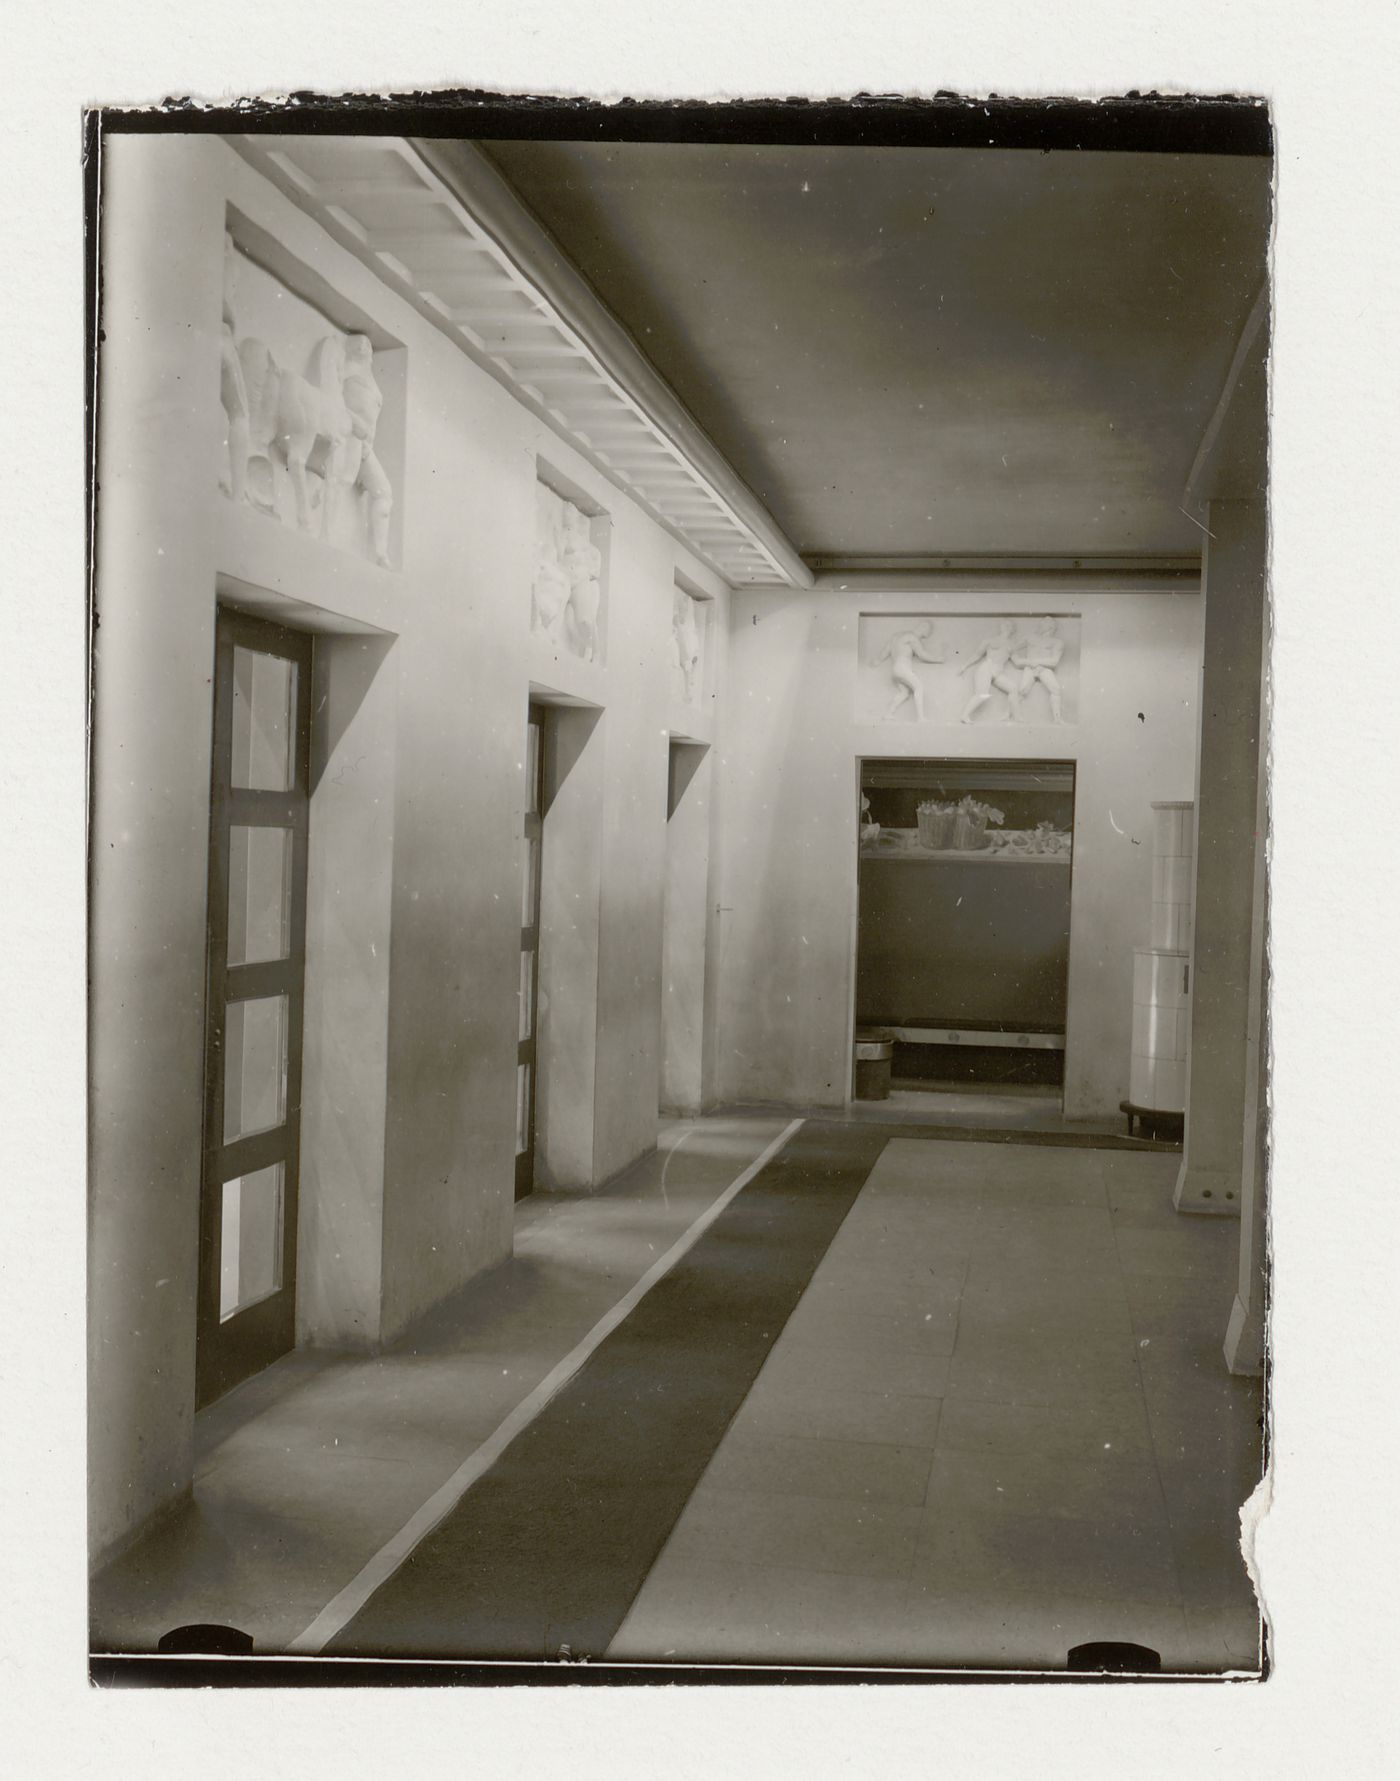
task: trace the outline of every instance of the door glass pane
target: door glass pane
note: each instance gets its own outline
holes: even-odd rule
[[[280,1288],[283,1226],[283,1164],[279,1163],[223,1183],[220,1216],[220,1322],[271,1294]]]
[[[286,1114],[288,1009],[286,996],[274,996],[231,1003],[227,1008],[224,1067],[225,1071],[224,1143],[281,1125]]]
[[[530,1089],[531,1069],[528,1064],[520,1064],[517,1068],[517,1117],[516,1156],[522,1155],[530,1146]]]
[[[526,949],[521,955],[520,970],[520,1008],[519,1039],[523,1041],[531,1037],[533,1018],[533,997],[534,953]]]
[[[526,837],[524,852],[524,875],[522,905],[522,927],[534,927],[536,918],[536,883],[538,872],[538,859],[539,841],[537,837]]]
[[[292,841],[291,830],[233,825],[230,829],[228,933],[228,964],[235,965],[264,962],[287,957],[289,941]]]
[[[234,788],[281,791],[293,788],[296,664],[280,657],[235,646],[233,654],[232,770],[231,783]]]

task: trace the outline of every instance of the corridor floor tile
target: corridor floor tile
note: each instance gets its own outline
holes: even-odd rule
[[[883,1390],[841,1390],[822,1385],[794,1388],[760,1381],[749,1395],[731,1427],[732,1433],[795,1434],[819,1439],[840,1440],[932,1449],[936,1440],[943,1399],[901,1394]]]
[[[869,1269],[853,1273],[826,1264],[804,1296],[794,1316],[822,1309],[850,1314],[956,1322],[962,1295],[962,1275],[940,1276],[920,1267],[899,1269],[892,1277],[878,1277],[872,1282]]]
[[[823,1272],[823,1284],[852,1286],[866,1296],[866,1303],[876,1310],[885,1299],[905,1301],[920,1294],[961,1287],[968,1274],[968,1260],[964,1255],[943,1251],[915,1256],[894,1248],[883,1257],[859,1252],[851,1253],[843,1248],[832,1255]]]
[[[1102,1393],[1082,1402],[1035,1405],[962,1397],[944,1400],[938,1439],[939,1452],[963,1451],[987,1455],[1013,1454],[1027,1450],[1050,1457],[1142,1465],[1152,1464],[1154,1453],[1144,1402],[1137,1391],[1116,1394]]]
[[[1031,1356],[1012,1345],[994,1353],[972,1351],[952,1356],[943,1390],[950,1403],[964,1397],[1002,1401],[1025,1405],[1074,1404],[1100,1393],[1118,1395],[1133,1388],[1135,1371],[1131,1357],[1110,1357],[1096,1364],[1079,1357],[1073,1365],[1052,1355]]]
[[[902,1579],[866,1577],[806,1570],[682,1560],[666,1554],[657,1562],[646,1589],[619,1629],[607,1653],[610,1662],[654,1662],[679,1659],[700,1662],[777,1664],[858,1664],[906,1661],[908,1586]]]
[[[1053,1241],[1078,1241],[1088,1244],[1106,1245],[1113,1240],[1113,1220],[1107,1206],[1095,1203],[1061,1201],[1051,1204],[1025,1204],[1016,1199],[988,1194],[982,1205],[978,1233],[983,1236],[993,1231],[1011,1236],[1026,1236]]]
[[[940,1448],[935,1455],[927,1482],[926,1506],[929,1518],[953,1519],[964,1511],[1032,1515],[1100,1524],[1125,1521],[1139,1527],[1166,1528],[1168,1514],[1155,1464],[1073,1459],[1025,1449],[988,1458],[984,1453]]]
[[[956,1304],[942,1308],[938,1312],[913,1310],[901,1315],[833,1309],[829,1301],[813,1300],[809,1294],[786,1324],[782,1339],[785,1345],[830,1349],[912,1352],[944,1356],[951,1353],[957,1331]]]
[[[1119,1229],[1116,1240],[1122,1267],[1129,1274],[1160,1274],[1211,1279],[1233,1279],[1238,1265],[1238,1225],[1233,1221],[1210,1219],[1193,1220],[1179,1216],[1177,1227],[1163,1230]]]
[[[924,1503],[933,1455],[928,1448],[836,1439],[829,1437],[769,1435],[733,1428],[703,1476],[701,1489],[712,1487],[792,1495],[920,1506]]]
[[[1028,1252],[1008,1257],[990,1246],[969,1258],[963,1292],[975,1298],[984,1294],[1004,1301],[1021,1298],[1063,1303],[1099,1299],[1128,1304],[1128,1294],[1123,1274],[1105,1253],[1099,1257],[1099,1264],[1069,1268],[1040,1259]]]
[[[1075,1596],[1181,1605],[1182,1600],[1172,1543],[1165,1523],[1144,1526],[1128,1522],[1097,1523],[1042,1514],[1029,1515],[963,1508],[948,1515],[935,1502],[927,1508],[913,1568],[913,1579],[935,1590],[981,1594],[988,1603],[1025,1599],[1053,1602]]]
[[[765,1369],[771,1389],[801,1391],[817,1387],[823,1390],[876,1392],[887,1391],[903,1396],[941,1398],[948,1389],[950,1360],[947,1354],[872,1346],[835,1349],[815,1348],[783,1337],[775,1347]]]
[[[922,1508],[912,1505],[842,1500],[799,1494],[725,1488],[705,1482],[694,1492],[666,1547],[667,1556],[678,1561],[715,1559],[762,1568],[775,1567],[873,1577],[909,1577],[923,1521]]]
[[[1132,1318],[1128,1306],[1119,1300],[1092,1298],[1041,1298],[1027,1302],[980,1294],[963,1298],[957,1318],[960,1341],[975,1347],[979,1342],[1016,1341],[1033,1348],[1052,1350],[1070,1346],[1098,1350],[1131,1351],[1136,1340]]]

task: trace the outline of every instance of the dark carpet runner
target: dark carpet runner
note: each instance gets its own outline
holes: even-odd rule
[[[808,1122],[745,1188],[479,1481],[327,1647],[328,1655],[550,1659],[561,1654],[600,1657],[608,1647],[715,1450],[881,1152],[900,1128]]]

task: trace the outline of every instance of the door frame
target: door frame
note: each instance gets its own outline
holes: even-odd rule
[[[528,1019],[523,1036],[517,1026],[517,1143],[520,1137],[519,1069],[529,1069],[523,1120],[526,1143],[515,1157],[514,1198],[518,1202],[533,1191],[537,1143],[539,986],[544,797],[547,782],[545,757],[550,745],[551,729],[547,707],[531,700],[527,714],[524,805],[522,827],[524,870],[533,873],[528,907],[534,919],[526,921],[526,907],[522,901],[521,959],[528,953],[533,959],[528,988]]]
[[[290,1350],[296,1339],[296,1282],[309,817],[312,636],[220,605],[216,622],[208,878],[204,1085],[204,1129],[199,1212],[199,1267],[196,1331],[196,1405],[203,1408]],[[280,1125],[224,1143],[224,1056],[229,1004],[279,994],[287,997],[285,1105]],[[232,787],[234,652],[239,647],[295,663],[295,711],[290,727],[292,786],[284,792]],[[228,964],[231,827],[281,827],[292,834],[287,956],[279,960],[237,965]],[[221,1318],[222,1186],[228,1181],[280,1163],[282,1167],[280,1275],[278,1287],[243,1309]]]

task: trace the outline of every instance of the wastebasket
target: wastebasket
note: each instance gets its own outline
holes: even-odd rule
[[[894,1034],[882,1029],[858,1028],[855,1034],[855,1098],[865,1100],[883,1100],[890,1097]]]

